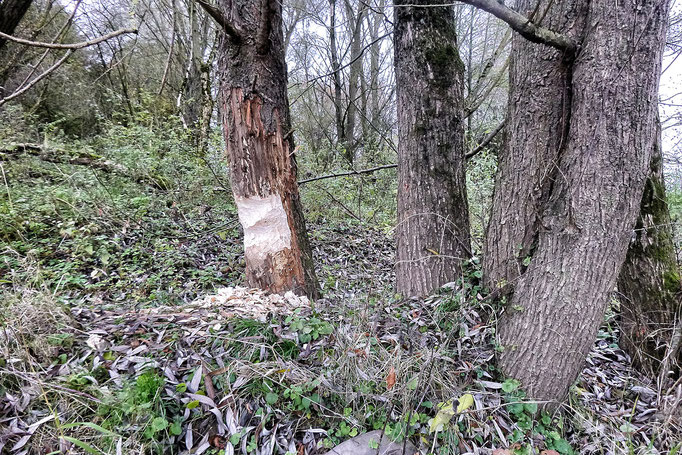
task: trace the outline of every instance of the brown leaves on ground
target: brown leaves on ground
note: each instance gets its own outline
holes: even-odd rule
[[[392,365],[386,378],[387,390],[391,390],[394,386],[396,382],[396,373],[395,369]]]

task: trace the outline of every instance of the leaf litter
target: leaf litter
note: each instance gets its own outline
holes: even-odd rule
[[[402,299],[392,296],[394,252],[391,239],[379,230],[354,228],[314,229],[313,244],[325,297],[314,303],[290,293],[281,296],[241,287],[226,287],[188,303],[147,308],[72,303],[66,313],[40,306],[36,315],[54,314],[54,328],[45,319],[22,335],[18,325],[31,320],[30,303],[43,299],[59,308],[50,298],[27,293],[18,297],[21,318],[5,324],[0,338],[3,357],[0,404],[0,452],[21,454],[84,450],[78,442],[94,447],[104,431],[110,431],[110,449],[100,448],[103,453],[127,453],[152,447],[140,439],[140,423],[107,430],[98,426],[98,406],[150,370],[164,378],[158,393],[165,405],[179,411],[172,421],[153,419],[145,425],[157,428],[157,447],[165,453],[281,454],[323,454],[332,442],[350,438],[352,431],[335,438],[333,429],[342,423],[356,432],[371,430],[371,413],[384,413],[383,433],[390,423],[408,433],[411,440],[423,455],[437,447],[452,453],[565,453],[559,439],[568,443],[571,453],[669,453],[680,439],[682,382],[663,388],[637,373],[617,343],[618,332],[612,323],[605,324],[563,411],[560,439],[530,430],[519,416],[519,399],[506,391],[513,389],[492,366],[495,354],[495,314],[500,311],[486,302],[472,277],[465,277],[427,299]],[[297,408],[284,404],[283,394],[307,386]],[[58,332],[62,341],[57,347],[37,340]],[[56,426],[86,418],[94,421],[64,430]],[[428,429],[436,421],[441,438],[436,438]],[[412,420],[418,413],[427,414],[431,421]],[[448,412],[439,421],[438,402]],[[254,384],[271,390],[254,392]]]

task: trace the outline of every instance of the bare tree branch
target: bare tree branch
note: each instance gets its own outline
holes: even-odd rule
[[[372,173],[380,170],[396,168],[398,164],[388,164],[390,165],[377,166],[377,167],[361,170],[355,170],[342,173],[332,174],[325,175],[311,178],[299,181],[298,184],[301,185],[309,182],[326,179],[347,176],[355,175],[366,174]]]
[[[209,3],[205,0],[193,0],[203,8],[206,12],[223,30],[227,34],[237,41],[241,41],[243,37],[243,31],[227,18],[220,10]]]
[[[310,178],[298,181],[299,185],[315,181],[339,177],[360,175],[373,173],[377,171],[396,168],[398,164],[389,164],[361,170],[354,170],[346,172],[324,175]],[[471,151],[465,154],[465,158],[469,159],[476,155],[481,151],[503,130],[507,120],[503,120],[491,133],[487,135],[479,145]]]
[[[1,99],[0,100],[0,106],[1,106],[15,98],[21,95],[33,87],[39,82],[62,65],[75,51],[73,49],[69,49],[62,58],[57,61],[50,67],[22,88],[16,91],[10,95]]]
[[[137,29],[127,28],[129,29],[121,29],[94,39],[77,43],[65,44],[30,41],[0,32],[0,37],[27,46],[52,49],[61,49],[76,50],[95,45],[123,34],[137,34]]]
[[[465,3],[485,11],[495,16],[508,24],[514,30],[527,39],[532,42],[548,45],[562,51],[565,51],[571,58],[577,50],[577,45],[573,40],[566,36],[533,23],[528,18],[506,6],[502,3],[495,0],[459,0]]]
[[[472,150],[464,155],[466,159],[470,159],[484,149],[504,128],[506,123],[506,118],[489,134],[485,137],[481,143]]]

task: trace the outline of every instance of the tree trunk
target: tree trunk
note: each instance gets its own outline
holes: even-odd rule
[[[343,140],[346,159],[351,165],[354,163],[356,146],[355,131],[358,110],[358,93],[360,90],[360,78],[362,70],[362,42],[363,36],[362,31],[362,27],[366,10],[366,6],[360,2],[358,5],[358,11],[356,12],[348,0],[345,1],[346,10],[346,20],[351,24],[350,31],[351,38],[350,49],[349,79],[348,86],[348,105],[346,111],[346,124],[344,130],[345,136]]]
[[[537,223],[537,233],[530,231],[535,240],[522,243],[522,247],[531,250],[522,263],[511,301],[499,323],[500,365],[505,374],[520,380],[532,398],[551,401],[563,399],[577,376],[592,345],[624,260],[639,207],[656,134],[655,113],[669,2],[654,0],[620,2],[616,5],[606,0],[572,2],[578,23],[584,21],[580,50],[569,72],[569,111],[563,114],[565,134],[558,140],[552,136],[547,141],[560,146],[555,160],[533,189],[541,195],[536,197],[535,219],[530,217],[518,227],[527,231],[530,223]],[[523,193],[513,184],[500,185],[495,191],[508,194],[512,204],[516,198],[527,198],[533,194]],[[519,128],[517,119],[510,123],[510,136],[523,133],[529,126]],[[551,24],[561,10],[554,4],[545,15]],[[516,97],[532,96],[514,88]],[[514,106],[513,96],[510,100],[510,111]],[[529,86],[532,91],[542,86]]]
[[[338,143],[342,143],[345,138],[345,130],[343,117],[342,94],[341,72],[336,40],[336,0],[329,0],[330,8],[330,22],[329,35],[332,73],[334,85],[334,104],[336,128],[336,138]]]
[[[213,61],[213,51],[207,63],[202,63],[201,70],[202,96],[202,110],[198,148],[201,155],[205,155],[208,151],[209,143],[209,138],[211,130],[211,120],[213,115],[214,103],[211,87],[212,88],[211,70]]]
[[[32,0],[3,0],[0,4],[0,32],[10,35],[12,35],[20,22],[28,10],[32,3]],[[1,51],[6,44],[7,40],[0,38],[0,49]]]
[[[32,0],[2,0],[0,3],[0,32],[11,35],[13,34],[16,28],[32,4]],[[0,38],[0,99],[6,94],[12,93],[5,87],[10,78],[10,74],[15,66],[16,62],[12,62],[9,58],[8,51],[5,47],[7,43],[6,39]],[[9,65],[5,66],[8,62],[10,60]]]
[[[568,126],[570,106],[571,65],[558,50],[530,42],[515,33],[512,38],[509,73],[509,95],[505,146],[500,154],[490,219],[483,251],[484,281],[491,290],[509,293],[525,268],[524,263],[536,247],[540,212],[553,182],[552,178],[561,148],[566,145],[564,137]],[[549,8],[544,26],[573,37],[579,37],[584,27],[584,2],[552,2],[544,0],[537,9],[543,11]],[[519,11],[527,14],[536,4],[530,0],[520,0]]]
[[[202,31],[198,15],[198,7],[194,1],[190,1],[188,7],[189,19],[188,42],[187,47],[188,53],[186,66],[181,89],[177,101],[177,105],[184,128],[189,131],[196,146],[200,144],[200,124],[202,116],[203,94],[203,75],[202,71],[203,53],[206,42],[206,36]]]
[[[662,165],[663,159],[660,141],[660,126],[640,207],[640,212],[630,244],[625,262],[618,278],[621,306],[621,345],[630,355],[636,367],[648,375],[668,374],[668,368],[672,365],[682,366],[682,357],[675,331],[680,327],[682,311],[682,288],[673,238],[673,229],[666,199]]]
[[[395,11],[395,61],[398,120],[398,159],[399,185],[398,190],[397,261],[396,272],[398,292],[408,296],[425,295],[444,284],[455,280],[460,276],[461,262],[470,257],[469,221],[464,168],[463,85],[463,65],[458,54],[452,7],[432,6],[443,3],[438,0],[425,0],[416,2],[417,6],[406,6],[416,3],[411,0],[398,2]]]
[[[380,28],[383,20],[383,12],[385,4],[385,0],[379,0],[375,10],[372,16],[372,24],[370,28],[370,40],[373,43],[370,48],[370,81],[371,101],[370,114],[371,122],[375,128],[381,128],[380,121],[381,117],[379,84],[380,78],[380,65],[379,61],[380,55],[381,45],[378,40]]]
[[[231,171],[231,182],[240,220],[244,233],[247,278],[249,285],[275,292],[292,291],[315,298],[319,293],[296,180],[296,169],[287,95],[287,73],[283,49],[281,3],[258,0],[221,0],[220,5],[226,32],[221,35],[219,57],[220,85],[220,99],[223,117],[225,138]]]

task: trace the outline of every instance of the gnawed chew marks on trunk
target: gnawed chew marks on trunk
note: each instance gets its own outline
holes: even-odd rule
[[[275,291],[303,289],[305,282],[300,257],[295,246],[295,238],[292,233],[295,229],[294,220],[289,217],[285,209],[286,199],[286,186],[290,185],[291,166],[287,144],[283,142],[278,122],[276,132],[267,133],[260,117],[262,101],[256,94],[244,100],[242,89],[233,89],[230,97],[230,106],[228,110],[231,114],[233,136],[227,144],[233,179],[232,185],[240,221],[244,231],[244,246],[247,265],[247,279],[252,286]]]
[[[221,76],[220,95],[224,131],[231,176],[231,183],[240,221],[243,228],[247,279],[249,285],[273,292],[282,293],[290,290],[314,298],[319,294],[298,191],[293,139],[291,135],[287,92],[287,76],[284,58],[280,3],[251,0],[236,2],[221,0],[219,13],[214,12],[225,25],[221,39],[219,67]]]

